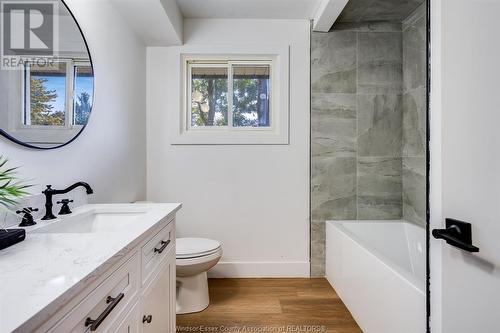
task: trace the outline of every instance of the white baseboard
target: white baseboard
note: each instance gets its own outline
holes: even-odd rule
[[[208,276],[212,278],[258,278],[271,277],[276,278],[280,277],[285,278],[310,277],[310,262],[220,262],[208,272]]]

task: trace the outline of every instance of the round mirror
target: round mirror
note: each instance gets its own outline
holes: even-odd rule
[[[62,0],[42,1],[41,0],[0,1],[0,40],[0,133],[12,141],[28,147],[40,149],[53,149],[66,145],[75,139],[84,129],[89,120],[94,98],[94,79],[92,63],[86,42],[79,26],[72,14]]]

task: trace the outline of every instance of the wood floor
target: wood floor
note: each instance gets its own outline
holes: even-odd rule
[[[177,332],[318,332],[347,333],[362,332],[339,297],[325,279],[209,279],[211,305],[201,313],[182,315],[177,315]]]

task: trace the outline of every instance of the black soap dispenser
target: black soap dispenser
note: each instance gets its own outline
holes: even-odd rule
[[[13,245],[25,240],[26,236],[26,231],[23,229],[0,229],[0,250],[2,250]]]
[[[0,229],[0,250],[4,249],[25,240],[26,236],[26,232],[25,229]],[[31,207],[27,207],[20,210],[16,211],[17,214],[23,214],[22,222],[18,225],[23,227],[35,225],[36,223],[31,213],[39,210]]]

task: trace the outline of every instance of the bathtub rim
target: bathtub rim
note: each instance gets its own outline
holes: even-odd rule
[[[344,223],[368,223],[372,224],[381,223],[393,223],[410,224],[421,229],[425,234],[425,228],[401,219],[395,220],[328,220],[324,223],[328,223],[338,230],[339,232],[353,241],[370,255],[383,264],[390,270],[408,283],[413,288],[424,296],[426,295],[425,286],[425,277],[422,281],[406,270],[400,267],[392,260],[378,251],[362,240],[354,233],[343,226]]]

